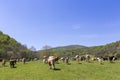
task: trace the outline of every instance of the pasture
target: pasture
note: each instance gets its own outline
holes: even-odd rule
[[[103,64],[102,65],[97,62],[93,62],[89,63],[85,62],[82,62],[82,64],[77,64],[77,63],[72,61],[70,65],[64,64],[66,63],[59,62],[59,64],[56,64],[56,68],[58,69],[54,70],[49,69],[49,68],[48,64],[43,64],[42,61],[31,61],[33,62],[28,62],[25,64],[21,63],[17,63],[16,68],[11,68],[9,67],[9,63],[6,64],[6,67],[1,67],[1,64],[0,67],[0,80],[120,80],[120,62],[118,61],[114,62],[116,63],[103,62]]]

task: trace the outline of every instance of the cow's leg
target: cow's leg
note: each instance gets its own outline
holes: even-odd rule
[[[55,69],[55,61],[53,59],[51,62],[52,69]]]
[[[43,63],[45,64],[45,59],[43,59]]]
[[[51,61],[49,61],[48,64],[50,68],[51,70],[52,68]]]
[[[15,66],[15,62],[13,62],[13,69]]]
[[[10,61],[10,66],[12,69],[12,61]]]
[[[76,59],[77,63],[79,63],[79,59],[77,57]]]

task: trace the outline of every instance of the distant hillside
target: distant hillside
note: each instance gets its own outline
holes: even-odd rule
[[[80,45],[79,45],[70,45],[66,46],[62,46],[53,48],[46,50],[40,50],[39,52],[40,56],[46,55],[50,56],[48,55],[54,55],[63,56],[71,54],[74,52],[75,52],[79,49],[83,49],[88,47]]]
[[[39,51],[39,52],[41,56],[46,55],[50,55],[65,56],[75,56],[77,54],[81,55],[88,54],[95,56],[109,56],[113,55],[120,59],[120,41],[115,41],[117,42],[113,42],[105,45],[88,47],[79,45],[72,45],[60,47],[58,47],[46,50]]]
[[[115,41],[117,42],[113,42],[105,45],[99,46],[91,47],[87,49],[86,49],[88,53],[92,54],[96,56],[118,56],[116,57],[120,58],[120,41]]]
[[[23,58],[21,57],[29,58],[33,57],[32,52],[31,50],[27,49],[27,47],[26,47],[20,43],[16,41],[16,40],[12,38],[8,35],[3,33],[3,32],[0,31],[0,58],[3,58],[8,60],[9,59],[12,57],[15,58]]]
[[[86,46],[78,45],[70,45],[66,46],[63,46],[54,48],[52,49],[60,50],[64,50],[77,49],[86,48]]]

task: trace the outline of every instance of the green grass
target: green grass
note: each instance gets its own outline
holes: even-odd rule
[[[18,68],[10,68],[8,63],[7,62],[6,67],[0,67],[0,80],[120,80],[120,62],[118,61],[114,63],[104,62],[103,61],[103,65],[101,65],[97,62],[88,63],[86,62],[82,62],[82,64],[78,64],[75,62],[71,62],[71,65],[67,65],[67,64],[61,62],[58,64],[56,64],[56,68],[61,69],[59,70],[50,70],[48,64],[44,64],[40,61],[37,61],[33,62],[27,62],[25,65],[21,63],[17,63],[16,67]]]

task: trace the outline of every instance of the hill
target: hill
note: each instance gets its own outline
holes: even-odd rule
[[[9,60],[11,57],[16,58],[22,58],[23,57],[28,58],[32,58],[33,57],[32,52],[31,50],[27,49],[27,47],[26,47],[20,43],[15,40],[15,39],[10,37],[9,35],[5,34],[4,33],[0,31],[0,58],[3,58]]]
[[[86,48],[86,46],[78,45],[67,45],[69,46],[64,46],[53,48],[55,50],[64,50],[77,49]]]
[[[120,41],[115,41],[117,42],[113,42],[105,45],[99,46],[90,47],[87,49],[86,50],[87,52],[96,56],[117,56],[115,57],[120,58]]]
[[[81,55],[88,54],[95,56],[113,56],[113,55],[117,57],[118,58],[120,58],[120,41],[115,41],[117,42],[113,42],[105,45],[95,46],[88,47],[79,45],[72,45],[59,47],[48,49],[40,51],[39,52],[40,56],[46,55],[50,55],[63,56],[75,56],[77,54]]]
[[[69,45],[67,46],[63,46],[52,48],[47,49],[47,48],[43,50],[39,50],[38,52],[41,57],[45,55],[47,56],[51,55],[60,56],[65,56],[70,55],[74,52],[79,49],[83,49],[88,47],[80,45]]]

